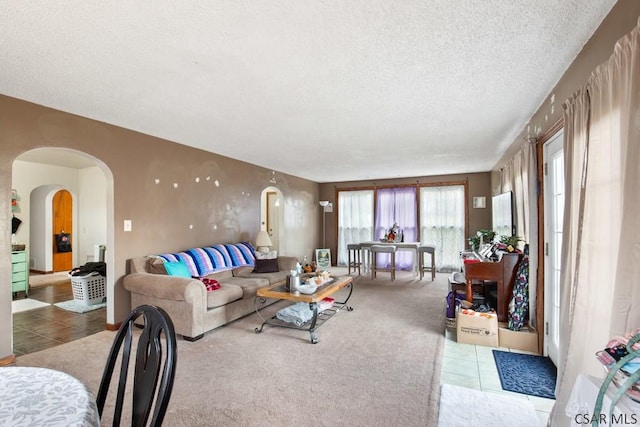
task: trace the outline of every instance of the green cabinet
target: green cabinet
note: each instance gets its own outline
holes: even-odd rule
[[[27,251],[12,251],[12,292],[24,291],[27,297],[29,290],[28,279],[29,274],[27,265],[28,259],[28,255]]]

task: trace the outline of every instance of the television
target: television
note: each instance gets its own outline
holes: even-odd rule
[[[492,230],[496,233],[495,240],[499,241],[501,236],[505,236],[510,237],[515,235],[515,231],[513,215],[513,196],[511,191],[509,191],[492,197]]]

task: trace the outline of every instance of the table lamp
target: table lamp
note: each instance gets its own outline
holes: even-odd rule
[[[272,246],[272,242],[269,235],[266,230],[262,230],[257,233],[255,244],[257,251],[264,253],[268,253],[270,249],[270,246]]]

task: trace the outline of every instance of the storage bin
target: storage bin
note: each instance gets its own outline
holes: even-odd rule
[[[85,305],[95,305],[106,301],[105,290],[105,277],[96,273],[83,276],[71,276],[70,275],[74,300]]]

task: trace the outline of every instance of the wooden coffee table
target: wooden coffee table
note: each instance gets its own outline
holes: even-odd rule
[[[257,295],[255,299],[256,312],[263,322],[260,327],[255,329],[255,333],[261,333],[265,325],[269,325],[302,330],[309,331],[312,344],[316,344],[318,341],[315,331],[330,318],[343,309],[350,311],[354,309],[346,304],[351,296],[353,289],[352,277],[348,276],[343,277],[333,277],[332,281],[321,286],[312,294],[294,294],[285,289],[285,284],[277,284],[262,288],[257,291]],[[312,319],[300,326],[278,319],[275,315],[268,319],[264,319],[260,313],[259,308],[267,298],[292,301],[295,302],[307,302],[313,313]],[[318,312],[318,303],[329,296],[346,287],[350,289],[345,301],[335,301],[332,307],[321,312]]]

